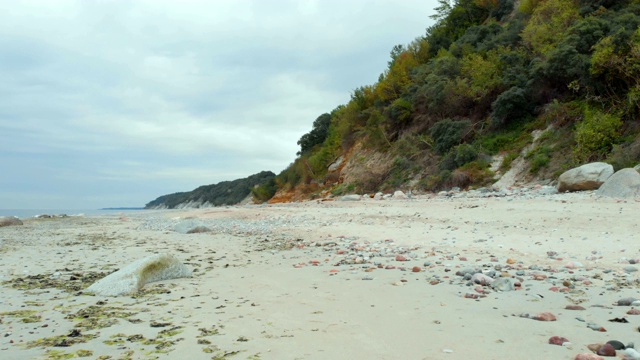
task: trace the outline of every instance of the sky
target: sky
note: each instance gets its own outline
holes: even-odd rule
[[[299,138],[310,130],[316,117],[348,102],[353,89],[374,83],[386,68],[392,46],[406,44],[425,34],[438,0],[213,0],[207,1],[119,0],[0,1],[0,209],[88,209],[123,206],[141,207],[158,196],[248,176],[267,169],[277,174],[295,160]]]

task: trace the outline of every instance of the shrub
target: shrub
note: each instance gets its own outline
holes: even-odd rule
[[[520,87],[514,86],[500,94],[492,104],[492,110],[491,117],[493,126],[498,127],[506,124],[510,118],[516,119],[520,119],[530,115],[534,107],[528,90]]]
[[[620,131],[623,124],[621,118],[616,114],[609,114],[592,109],[586,108],[584,114],[584,120],[578,124],[575,133],[575,138],[577,145],[573,152],[579,160],[586,160],[592,157],[601,157],[610,151],[614,143],[620,135]]]
[[[274,177],[267,182],[263,184],[256,187],[252,188],[251,193],[252,191],[253,198],[256,203],[263,203],[271,199],[275,194],[277,190],[277,185]]]
[[[444,154],[454,146],[459,144],[463,139],[465,134],[471,126],[470,121],[466,120],[455,121],[450,119],[445,119],[435,124],[432,127],[430,132],[431,136],[435,143],[434,149],[440,154]]]
[[[462,144],[455,147],[445,156],[442,159],[439,166],[441,170],[453,170],[477,159],[479,155],[477,149],[473,146],[469,144]]]

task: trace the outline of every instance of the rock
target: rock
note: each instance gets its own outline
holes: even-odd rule
[[[489,285],[493,284],[495,280],[492,278],[484,274],[480,273],[475,273],[470,279],[473,283],[481,285]]]
[[[627,348],[619,352],[619,354],[624,354],[624,359],[635,360],[640,360],[640,352],[632,348]]]
[[[576,360],[605,360],[602,357],[592,353],[581,353],[583,354],[579,354],[573,359]]]
[[[627,168],[618,171],[605,181],[596,193],[597,195],[610,197],[623,198],[627,198],[640,197],[640,174],[635,169]]]
[[[499,278],[492,283],[492,287],[494,290],[506,292],[507,291],[511,291],[515,289],[515,283],[514,279],[510,278]]]
[[[569,310],[586,310],[585,308],[579,305],[568,305],[564,307],[566,308],[564,309]]]
[[[606,344],[605,344],[595,353],[598,355],[610,357],[616,356],[616,351],[612,345],[608,343]]]
[[[360,201],[362,197],[360,196],[362,195],[352,194],[350,195],[345,195],[340,198],[340,201]]]
[[[620,306],[630,306],[633,302],[637,300],[637,299],[630,297],[626,297],[628,298],[624,298],[617,301],[617,305]]]
[[[192,272],[188,267],[180,262],[176,257],[166,254],[152,255],[134,262],[115,272],[99,280],[84,290],[102,296],[116,296],[134,293],[138,291],[147,283],[164,280],[187,277],[191,277]]]
[[[212,230],[205,226],[198,226],[196,227],[191,229],[186,232],[188,234],[192,234],[209,232]]]
[[[0,217],[0,227],[9,226],[23,225],[23,223],[20,219],[16,217],[11,216],[9,217]]]
[[[540,321],[555,321],[557,320],[556,316],[549,312],[541,312],[543,313],[539,313],[532,317],[532,319]]]
[[[373,199],[376,200],[383,200],[384,198],[383,199],[384,194],[382,192],[378,192],[374,195]]]
[[[422,271],[420,267],[419,266],[415,266],[412,268],[412,272],[420,272]]]
[[[548,341],[549,344],[557,345],[561,345],[560,346],[564,343],[569,342],[569,340],[564,337],[556,336],[552,336]]]
[[[631,315],[640,315],[640,309],[636,309],[635,308],[628,310],[626,313],[626,314]]]
[[[408,199],[408,196],[403,192],[399,190],[396,190],[393,195],[393,199]]]
[[[621,350],[625,349],[625,345],[621,342],[616,340],[611,340],[606,343],[609,344],[616,350]]]
[[[627,273],[636,272],[639,270],[636,267],[632,266],[629,265],[629,266],[624,267],[624,271]]]
[[[609,164],[598,162],[583,165],[569,170],[560,175],[557,188],[558,192],[594,190],[598,189],[608,178],[614,174],[613,167]]]
[[[396,255],[395,260],[398,261],[408,261],[408,260],[405,256],[401,255]]]
[[[477,268],[467,267],[469,268],[464,268],[460,270],[457,271],[456,274],[458,276],[473,275],[481,272],[481,270]]]

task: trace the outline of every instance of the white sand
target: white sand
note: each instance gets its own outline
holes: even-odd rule
[[[10,281],[30,275],[58,276],[60,280],[93,272],[110,272],[154,253],[169,253],[196,270],[193,277],[146,284],[142,296],[100,297],[52,288],[23,290],[2,284],[0,303],[0,359],[34,359],[86,350],[92,351],[90,358],[135,359],[205,359],[230,357],[242,359],[571,359],[577,354],[588,351],[585,345],[613,340],[639,343],[640,316],[625,315],[631,307],[611,306],[622,297],[640,297],[637,273],[624,274],[630,259],[640,258],[637,242],[639,202],[594,197],[591,193],[540,197],[447,199],[441,197],[399,201],[322,202],[141,213],[130,218],[108,217],[31,220],[20,226],[0,228],[0,281]],[[26,347],[33,340],[69,334],[81,320],[69,315],[92,306],[135,313],[127,318],[113,314],[106,317],[117,323],[80,333],[97,335],[94,339],[67,347]],[[498,264],[513,277],[521,267],[522,290],[490,293],[478,300],[463,297],[476,291],[454,272],[474,265],[489,271]],[[186,235],[172,230],[182,222],[207,224],[214,232]],[[535,314],[545,311],[555,314],[557,321],[547,323],[517,316],[523,313]],[[34,310],[41,318],[24,324],[21,317],[5,314],[17,310]],[[555,334],[570,339],[571,348],[547,344],[548,339]],[[159,331],[181,326],[164,339],[166,348],[157,350]],[[408,271],[377,269],[375,263],[405,267]],[[554,285],[562,289],[564,280],[576,286],[567,292],[550,291]],[[569,271],[563,267],[570,261],[579,262],[585,267]],[[588,329],[589,321],[605,327],[606,333]],[[347,264],[359,255],[371,257],[362,264]],[[565,310],[566,305],[581,304],[586,311]],[[127,337],[138,334],[157,341],[146,342]],[[546,274],[549,278],[537,282],[532,274]],[[411,261],[395,261],[399,251]],[[218,334],[205,334],[200,329],[218,329]],[[630,323],[608,322],[625,316]],[[164,327],[151,327],[152,322],[172,324]],[[412,266],[419,266],[422,272],[411,272]],[[542,269],[535,271],[528,268],[534,264]],[[546,253],[557,252],[551,259]]]

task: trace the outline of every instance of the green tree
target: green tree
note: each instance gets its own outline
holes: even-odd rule
[[[322,144],[325,140],[328,134],[329,127],[331,123],[331,114],[326,113],[319,116],[313,123],[313,128],[309,133],[305,134],[299,139],[297,143],[301,148],[297,155],[301,155],[310,151],[317,145]]]

